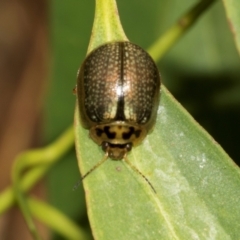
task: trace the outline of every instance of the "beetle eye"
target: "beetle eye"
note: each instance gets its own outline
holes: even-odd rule
[[[128,145],[127,143],[125,147],[128,152],[131,151],[132,147],[132,143],[128,143]]]
[[[103,143],[102,141],[102,150],[105,152],[107,152],[109,148],[109,143],[104,141]]]

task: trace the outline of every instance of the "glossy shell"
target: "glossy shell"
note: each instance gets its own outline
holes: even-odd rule
[[[79,109],[82,124],[85,128],[90,129],[90,136],[97,144],[102,145],[104,151],[106,151],[112,159],[120,159],[134,146],[139,145],[152,128],[155,122],[159,102],[160,86],[160,76],[157,68],[154,62],[147,52],[135,44],[128,42],[112,42],[101,46],[89,54],[83,63],[78,73],[77,94]]]

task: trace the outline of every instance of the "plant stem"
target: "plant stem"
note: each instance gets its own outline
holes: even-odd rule
[[[216,1],[217,0],[202,0],[195,6],[189,11],[185,14],[168,30],[148,49],[149,54],[152,56],[155,61],[156,61],[162,58],[167,51],[173,46],[176,41],[180,39],[180,38],[196,21],[201,14],[209,8],[212,3]]]
[[[65,238],[63,239],[71,239],[84,240],[88,239],[88,237],[85,231],[81,227],[77,225],[70,219],[65,215],[57,209],[47,203],[37,199],[33,197],[29,197],[27,202],[32,213],[35,217],[44,223],[56,232],[60,234]]]
[[[13,179],[13,189],[15,197],[23,214],[33,238],[37,240],[41,239],[38,233],[33,220],[31,213],[24,195],[22,190],[23,190],[21,175],[24,170],[29,168],[38,166],[43,164],[43,166],[49,166],[59,159],[62,155],[66,153],[73,144],[74,140],[73,128],[72,126],[64,132],[62,136],[53,143],[46,147],[41,149],[33,150],[26,152],[18,156],[13,167],[12,177]],[[46,171],[38,172],[33,172],[39,176],[34,179],[32,175],[28,180],[33,180],[37,181],[48,169],[47,167],[42,169]],[[28,183],[25,179],[25,184],[29,187],[33,186],[35,182]]]

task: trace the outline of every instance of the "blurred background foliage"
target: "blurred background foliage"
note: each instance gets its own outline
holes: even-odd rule
[[[227,22],[224,8],[221,1],[217,1],[177,43],[172,48],[158,63],[162,78],[164,84],[176,98],[213,137],[225,150],[236,163],[240,164],[240,153],[238,149],[240,140],[240,76],[240,60]],[[44,112],[41,123],[42,137],[42,144],[46,145],[58,137],[60,133],[72,123],[75,104],[75,96],[71,93],[76,83],[76,73],[86,54],[92,28],[94,12],[94,1],[78,0],[68,1],[64,0],[60,1],[53,0],[46,3],[50,9],[43,10],[43,14],[48,17],[49,25],[48,30],[50,34],[50,75],[47,79],[47,90],[44,94]],[[130,40],[146,49],[162,34],[183,14],[198,2],[191,0],[172,0],[166,1],[152,0],[148,1],[140,0],[122,0],[117,2],[120,16],[125,32]],[[47,178],[47,195],[51,203],[73,219],[89,228],[87,220],[85,201],[82,185],[75,191],[71,190],[80,177],[73,147],[72,151],[51,170]],[[62,239],[59,235],[53,239]]]

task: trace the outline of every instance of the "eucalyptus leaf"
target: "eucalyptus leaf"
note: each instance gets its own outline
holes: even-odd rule
[[[208,135],[180,105],[163,86],[161,96],[156,125],[153,131],[140,146],[133,149],[128,155],[129,160],[151,183],[156,191],[156,194],[147,182],[138,172],[134,170],[124,161],[114,161],[109,159],[88,175],[83,181],[88,209],[88,214],[94,238],[102,240],[109,239],[168,239],[239,239],[240,215],[240,207],[238,203],[240,198],[240,171],[233,162],[217,143]],[[88,136],[88,130],[82,128],[79,117],[78,107],[76,107],[75,118],[76,147],[79,166],[82,176],[104,158],[104,153]],[[95,45],[93,37],[90,44],[92,49],[105,40],[97,38]]]
[[[172,97],[167,91],[163,88],[156,126],[152,134],[148,136],[142,145],[132,150],[129,159],[149,180],[157,191],[156,195],[145,180],[122,161],[115,161],[109,160],[89,175],[84,181],[89,216],[94,236],[98,239],[238,239],[240,235],[239,231],[240,209],[239,201],[240,197],[240,177],[239,170],[219,146],[192,118]],[[77,124],[79,141],[82,143],[78,145],[82,174],[85,173],[103,157],[103,153],[87,136],[87,131]]]

